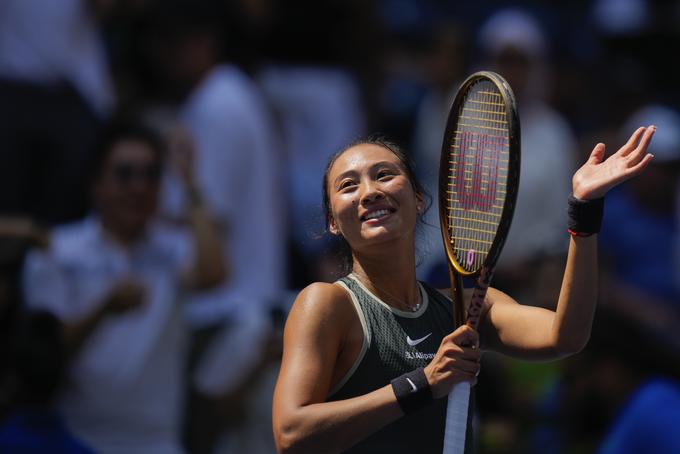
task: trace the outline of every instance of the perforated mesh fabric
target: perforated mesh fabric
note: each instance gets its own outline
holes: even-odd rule
[[[417,312],[407,313],[391,309],[379,300],[350,276],[340,280],[354,295],[364,318],[370,343],[366,352],[356,369],[343,386],[328,399],[340,400],[363,395],[389,384],[392,379],[416,368],[426,366],[437,351],[442,339],[454,329],[451,302],[437,291],[423,284],[427,296],[423,300],[423,304]],[[371,436],[348,451],[353,454],[387,452],[393,454],[442,452],[446,404],[446,399],[438,399],[427,407],[399,419]]]

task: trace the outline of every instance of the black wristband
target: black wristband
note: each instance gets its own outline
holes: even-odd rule
[[[430,387],[422,367],[400,376],[391,381],[392,387],[402,411],[406,414],[411,413],[429,404],[433,399]]]
[[[568,200],[568,230],[572,235],[579,236],[588,236],[599,232],[601,227],[604,203],[604,198],[600,198],[591,200],[583,200],[575,198],[572,193]]]

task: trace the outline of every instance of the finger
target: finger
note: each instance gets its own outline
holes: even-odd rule
[[[465,347],[462,349],[462,353],[461,357],[468,360],[475,361],[479,362],[481,359],[481,352],[479,348],[475,348]]]
[[[629,168],[627,176],[629,178],[637,175],[641,173],[653,159],[654,155],[647,153],[634,167]]]
[[[447,336],[447,340],[454,343],[458,345],[478,345],[478,334],[476,330],[467,325],[462,325],[452,333]]]
[[[453,363],[453,368],[459,371],[463,372],[467,374],[471,374],[476,376],[480,368],[480,364],[474,361],[470,361],[459,359]]]
[[[598,164],[603,161],[606,150],[605,144],[599,142],[594,148],[589,156],[588,163],[593,164]]]
[[[647,128],[643,127],[640,127],[632,134],[628,141],[619,151],[622,156],[626,156],[634,150],[640,139],[640,138]]]
[[[462,347],[455,344],[447,346],[442,352],[444,356],[455,360],[464,359],[470,361],[480,362],[481,356],[479,349],[475,349],[468,347]]]
[[[629,161],[632,165],[636,165],[647,153],[647,149],[652,138],[656,130],[656,126],[649,126],[646,131],[639,143],[637,147],[628,155]]]

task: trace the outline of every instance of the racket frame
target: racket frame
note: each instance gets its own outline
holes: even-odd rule
[[[454,268],[451,272],[452,293],[459,294],[462,298],[462,292],[452,291],[457,285],[454,273],[460,276],[468,276],[479,275],[482,267],[492,268],[495,264],[502,249],[509,230],[516,201],[519,182],[520,156],[520,135],[519,118],[516,107],[515,97],[508,83],[499,75],[490,71],[481,71],[471,75],[461,84],[449,113],[443,140],[440,162],[438,195],[439,199],[439,215],[442,236],[449,265]],[[509,150],[517,151],[509,153],[508,174],[505,199],[500,220],[491,247],[480,269],[469,271],[459,264],[454,253],[454,244],[449,235],[448,201],[449,165],[451,143],[457,129],[459,112],[465,99],[465,94],[470,86],[484,79],[489,80],[497,86],[506,106],[505,116],[508,123],[509,139]],[[458,318],[457,325],[462,324],[463,320]]]

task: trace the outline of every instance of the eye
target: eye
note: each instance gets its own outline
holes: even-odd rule
[[[379,170],[376,176],[377,179],[382,181],[386,181],[393,177],[395,174],[394,172],[386,169],[383,169]]]
[[[337,189],[341,191],[356,185],[355,184],[354,181],[350,179],[346,179],[342,181],[339,184]]]

